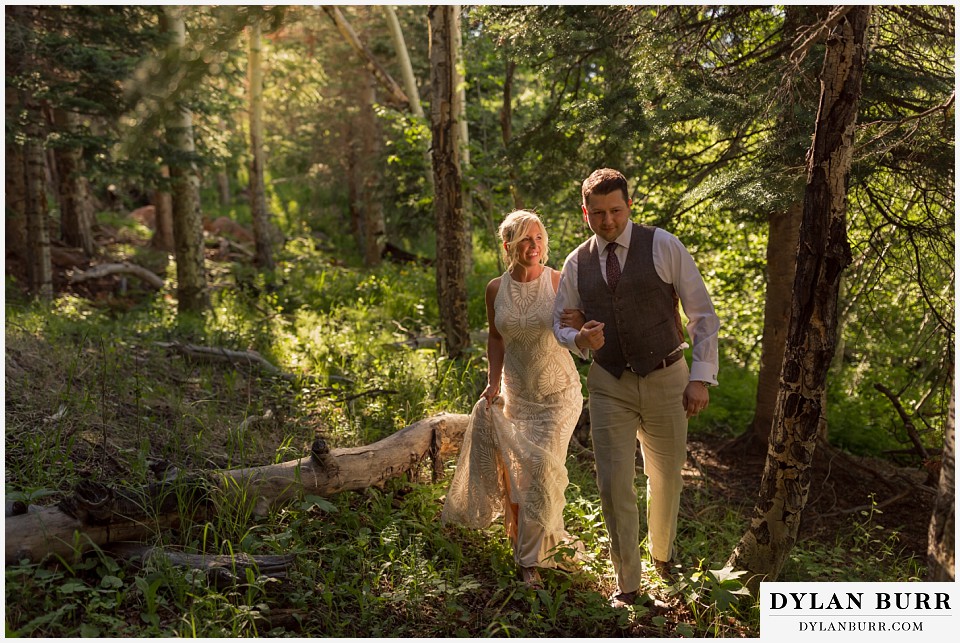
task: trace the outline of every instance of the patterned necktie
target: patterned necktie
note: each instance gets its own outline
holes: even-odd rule
[[[615,251],[620,245],[615,242],[610,242],[607,247],[606,272],[607,282],[611,290],[615,290],[621,275],[621,267]]]

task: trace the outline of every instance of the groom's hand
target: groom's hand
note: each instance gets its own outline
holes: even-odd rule
[[[604,323],[594,320],[590,320],[583,324],[580,330],[575,337],[575,343],[579,348],[584,349],[596,350],[600,348],[604,345],[604,337],[603,333]]]
[[[564,308],[561,317],[561,327],[568,327],[573,328],[579,331],[583,326],[586,321],[583,311],[579,309],[571,308]]]
[[[696,416],[709,405],[709,394],[707,386],[703,382],[697,381],[690,381],[686,387],[683,394],[683,405],[688,419],[691,417]]]

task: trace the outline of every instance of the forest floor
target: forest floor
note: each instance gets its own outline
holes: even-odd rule
[[[868,525],[873,535],[880,526],[880,538],[865,541],[867,552],[879,542],[902,558],[913,558],[921,568],[926,560],[927,532],[934,496],[933,488],[923,485],[926,473],[915,468],[897,467],[884,460],[853,457],[829,447],[820,446],[812,470],[810,499],[805,510],[799,539],[808,548],[811,542],[819,543],[825,551],[833,552],[829,565],[835,569],[862,563],[866,551],[858,552],[837,546],[839,534],[850,534],[855,524]],[[681,511],[686,523],[710,521],[714,510],[739,512],[745,524],[755,503],[766,456],[761,450],[746,449],[726,435],[695,433],[688,440],[688,458],[684,472],[686,484]],[[61,375],[55,372],[41,373],[57,362],[48,360],[51,347],[20,340],[8,347],[8,379],[11,365],[17,371],[31,373],[33,382],[55,381]],[[124,478],[128,473],[114,457],[107,461],[97,456],[100,437],[77,442],[78,447],[65,455],[72,461],[74,470],[96,477]],[[8,426],[26,424],[24,414],[37,419],[49,415],[49,409],[40,409],[27,401],[35,396],[19,395],[17,400],[7,400],[6,413]],[[684,601],[669,600],[659,616],[673,623],[693,622],[694,618]],[[119,433],[103,436],[115,451],[133,451],[131,436]],[[638,622],[631,631],[636,635],[655,636],[659,630],[651,626],[649,615]],[[752,636],[751,630],[731,620],[726,626],[726,637]],[[781,580],[817,581],[818,570],[800,564],[799,570],[805,577],[781,577]],[[605,582],[593,589],[604,595],[613,589],[611,584]],[[681,552],[680,557],[686,569],[697,562]],[[496,588],[498,579],[481,577],[481,582]],[[17,449],[8,444],[7,457],[16,457]],[[667,600],[668,595],[656,590],[655,595]],[[36,399],[43,399],[43,392],[37,391]],[[525,604],[520,601],[516,609],[523,609]]]
[[[916,467],[899,467],[887,460],[852,456],[823,443],[817,448],[810,476],[810,496],[803,515],[798,541],[819,543],[825,551],[835,553],[830,564],[839,567],[863,560],[863,553],[838,547],[839,534],[870,532],[871,537],[863,540],[866,550],[880,545],[900,557],[913,558],[921,569],[925,566],[928,527],[936,490],[928,481],[928,472]],[[757,498],[766,457],[765,449],[719,434],[692,432],[688,441],[688,458],[684,472],[686,484],[681,511],[687,522],[711,521],[710,511],[717,508],[738,512],[746,524]],[[48,390],[59,386],[65,362],[53,356],[66,348],[47,345],[42,339],[21,334],[13,341],[7,331],[6,356],[7,397],[5,407],[7,426],[36,426],[57,409],[48,407]],[[96,444],[106,441],[117,452],[135,452],[134,433],[123,430],[139,420],[115,415],[117,435],[108,435],[111,427],[104,425],[89,439],[81,439],[66,457],[73,461],[73,470],[83,475],[126,477],[122,466],[115,457],[104,460]],[[70,269],[89,267],[59,254],[54,276],[57,288],[123,312],[125,297],[116,298],[119,277],[113,276],[69,285]],[[265,464],[277,455],[271,444],[284,436],[280,420],[269,435],[263,435]],[[674,622],[691,621],[689,610],[682,601],[672,601],[667,617]],[[7,432],[7,470],[19,452],[16,438]],[[144,365],[156,364],[156,351],[137,346],[136,351]],[[242,420],[239,406],[222,417],[224,428]],[[182,393],[187,402],[216,394],[187,388]],[[799,566],[808,577],[799,578],[781,577],[781,580],[818,581],[817,570]],[[134,413],[131,406],[118,399],[115,413]],[[225,444],[228,440],[226,428],[223,435],[211,435],[211,443]],[[174,377],[166,368],[155,368],[158,379]],[[227,465],[212,453],[206,465]],[[746,630],[732,627],[733,636],[750,636]],[[685,565],[696,564],[680,551],[680,559]],[[7,263],[8,274],[16,274],[18,266]],[[121,240],[138,245],[133,238]],[[635,633],[651,634],[642,628]],[[122,238],[122,233],[109,235]]]
[[[828,546],[834,542],[837,533],[849,528],[851,521],[869,519],[872,524],[896,535],[896,543],[904,555],[914,557],[923,564],[927,556],[928,527],[937,488],[925,484],[927,473],[914,467],[899,467],[886,460],[853,456],[829,446],[819,445],[811,472],[810,496],[805,508],[799,538],[819,541]],[[712,495],[719,494],[728,499],[731,505],[743,505],[749,511],[755,503],[763,472],[766,455],[764,451],[755,447],[745,447],[726,436],[700,435],[691,436],[688,442],[688,460],[685,475],[688,488],[708,486]]]
[[[853,456],[832,447],[820,444],[814,459],[810,483],[810,497],[805,509],[799,538],[820,540],[826,545],[832,544],[836,534],[859,516],[868,518],[873,524],[896,533],[901,552],[922,562],[926,559],[928,537],[927,530],[936,492],[937,475],[912,467],[899,467],[888,460]],[[741,440],[733,440],[727,435],[690,434],[687,467],[684,474],[688,485],[694,488],[708,487],[711,497],[719,493],[732,506],[742,506],[748,515],[756,499],[766,458],[765,447]],[[94,301],[112,300],[117,278],[111,277],[78,284],[69,284],[70,271],[87,269],[90,265],[80,255],[54,247],[54,280],[57,291],[67,290]],[[123,230],[99,225],[97,241],[106,251],[117,243],[128,243],[147,251],[145,240]],[[208,248],[208,260],[221,261],[239,258],[230,254],[226,241],[222,236],[219,248]],[[8,273],[17,274],[25,271],[25,266],[8,261],[6,267]]]

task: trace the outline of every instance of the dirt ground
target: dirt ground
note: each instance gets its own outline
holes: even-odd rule
[[[816,452],[809,499],[805,509],[799,538],[819,540],[827,544],[833,543],[836,533],[849,527],[853,519],[864,520],[874,501],[879,510],[870,517],[872,523],[898,533],[898,542],[904,553],[925,562],[927,551],[927,531],[937,488],[925,484],[927,472],[919,469],[898,467],[885,460],[855,457],[822,445]],[[689,489],[704,485],[714,494],[719,493],[733,504],[752,508],[759,489],[766,455],[761,449],[747,449],[725,437],[697,435],[688,440],[688,460],[685,475]]]

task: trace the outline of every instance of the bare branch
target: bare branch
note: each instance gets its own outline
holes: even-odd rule
[[[844,5],[834,8],[824,21],[818,25],[814,25],[807,29],[802,31],[794,42],[804,39],[799,45],[795,46],[790,56],[790,60],[794,65],[799,66],[809,52],[812,46],[827,36],[840,21],[853,7],[849,5]]]
[[[906,431],[911,441],[914,445],[916,451],[924,461],[930,458],[929,454],[923,445],[912,421],[894,393],[884,385],[879,383],[875,383],[874,388],[885,395],[891,402],[900,417]]]
[[[288,379],[293,379],[293,375],[283,373],[280,369],[268,361],[255,351],[239,351],[231,350],[220,347],[213,347],[201,346],[176,342],[156,342],[157,346],[176,350],[186,357],[193,359],[212,361],[226,361],[232,364],[239,362],[258,366],[270,373]]]
[[[326,5],[321,7],[334,22],[341,34],[350,45],[361,57],[365,62],[367,68],[387,91],[394,102],[410,106],[410,99],[382,66],[377,62],[372,53],[359,39],[356,33],[342,14],[338,7]]]

